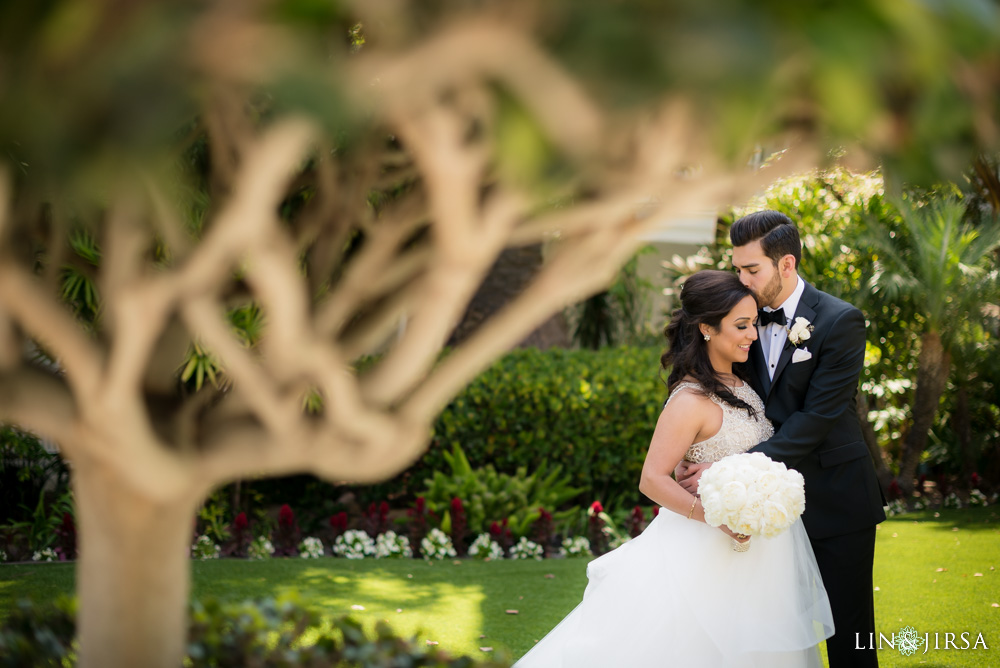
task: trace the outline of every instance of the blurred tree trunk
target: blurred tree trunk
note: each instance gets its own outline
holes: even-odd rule
[[[870,410],[867,394],[859,388],[857,392],[856,411],[865,441],[876,468],[876,473],[883,490],[887,490],[893,478],[892,473],[887,464],[885,456],[878,444],[875,429],[871,424],[868,417]]]
[[[485,322],[518,296],[533,280],[544,264],[542,244],[534,244],[527,246],[506,249],[501,253],[472,299],[461,320],[449,338],[448,345],[455,346],[466,340]],[[516,347],[534,347],[542,349],[553,347],[567,347],[570,343],[566,318],[562,312],[557,312],[523,340]]]
[[[955,390],[955,407],[952,414],[952,426],[959,448],[961,461],[960,462],[962,474],[961,479],[963,488],[968,486],[972,474],[976,468],[976,457],[973,451],[971,421],[971,415],[969,403],[969,394],[967,385],[960,379]]]
[[[111,470],[96,462],[74,467],[73,488],[76,496],[80,546],[77,565],[78,623],[81,668],[177,668],[184,657],[187,632],[187,605],[190,587],[190,547],[195,513],[199,497],[179,499],[169,503],[151,501],[128,481],[119,480]]]
[[[914,402],[912,408],[912,423],[903,443],[899,481],[900,487],[905,496],[909,496],[914,488],[916,471],[926,447],[930,430],[933,426],[939,402],[946,385],[950,367],[950,355],[943,345],[939,333],[930,330],[922,335],[920,352],[918,359],[917,381]]]

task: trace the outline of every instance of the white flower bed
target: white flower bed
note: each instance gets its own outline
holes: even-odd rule
[[[312,537],[305,537],[298,546],[299,552],[299,556],[302,558],[318,558],[323,556],[324,550],[322,542],[318,538]]]
[[[412,551],[408,537],[397,534],[395,531],[389,530],[378,535],[375,542],[375,556],[378,559],[391,558],[412,558]]]
[[[510,548],[509,552],[511,559],[529,559],[542,560],[544,552],[542,546],[522,536],[518,542]]]
[[[271,557],[275,550],[270,540],[263,536],[259,536],[252,541],[248,548],[248,558],[254,560],[263,560]]]
[[[421,552],[424,559],[429,560],[435,559],[439,560],[457,556],[450,537],[439,529],[433,528],[421,542]]]
[[[221,551],[220,547],[212,541],[210,537],[206,535],[199,535],[191,549],[192,557],[200,560],[215,559],[219,558]]]
[[[42,550],[34,552],[32,557],[32,561],[41,562],[53,562],[58,561],[58,557],[55,551],[51,548],[43,548]],[[3,560],[7,560],[5,554]]]
[[[470,546],[468,552],[468,556],[482,560],[498,560],[504,558],[504,554],[500,544],[494,541],[488,533],[480,533]]]
[[[375,543],[369,535],[364,530],[349,530],[338,536],[333,547],[333,554],[349,559],[363,559],[371,556],[375,556],[376,552]]]
[[[565,557],[585,557],[592,556],[592,553],[589,541],[585,536],[576,536],[563,539],[560,550],[560,554]]]

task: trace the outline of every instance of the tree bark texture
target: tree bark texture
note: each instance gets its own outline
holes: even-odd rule
[[[933,425],[941,397],[946,385],[950,367],[950,355],[943,345],[939,333],[932,331],[922,334],[920,353],[918,359],[917,382],[912,410],[912,421],[904,442],[900,469],[899,484],[905,496],[911,494],[914,488],[916,471],[927,445],[929,432]]]
[[[868,418],[870,408],[867,395],[859,389],[857,393],[856,409],[864,438],[876,468],[876,473],[883,490],[888,489],[893,476],[886,462],[884,452],[878,445],[876,432]]]
[[[190,554],[194,516],[199,498],[189,498],[170,503],[154,502],[100,465],[90,464],[74,468],[73,485],[76,497],[80,548],[77,566],[78,622],[81,668],[178,668],[184,655],[187,623],[187,606],[190,587]]]

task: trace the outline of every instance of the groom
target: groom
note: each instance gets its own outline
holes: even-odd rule
[[[877,524],[885,519],[882,494],[856,412],[855,398],[865,353],[865,318],[858,309],[813,287],[797,275],[802,246],[795,224],[781,212],[766,210],[747,215],[732,224],[733,264],[742,283],[752,290],[758,302],[758,340],[753,343],[744,371],[765,403],[765,414],[777,430],[773,437],[752,449],[801,472],[805,481],[806,509],[802,517],[830,600],[836,633],[826,641],[830,668],[878,666],[875,650],[859,649],[874,629],[872,565]],[[694,465],[678,471],[680,482],[690,491],[695,492],[701,468]]]

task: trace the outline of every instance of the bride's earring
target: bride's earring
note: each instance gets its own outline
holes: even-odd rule
[[[706,334],[704,335],[704,339],[707,343],[708,340],[709,342],[711,338],[710,335]]]

